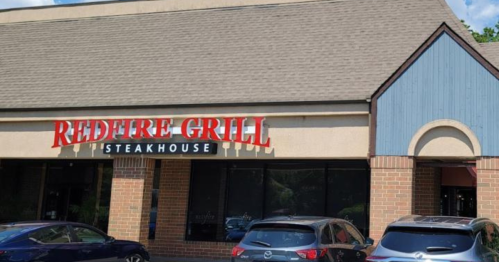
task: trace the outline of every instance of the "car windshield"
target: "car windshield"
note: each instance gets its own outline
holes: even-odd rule
[[[25,232],[32,230],[35,227],[29,226],[16,226],[4,225],[0,225],[0,243],[6,242],[7,241]]]
[[[473,246],[474,240],[471,233],[463,230],[455,230],[431,228],[391,228],[381,240],[381,245],[385,248],[401,252],[409,253],[420,252],[440,254],[458,253],[468,250]]]
[[[314,230],[310,227],[298,225],[291,225],[277,224],[275,225],[257,225],[250,230],[242,241],[244,244],[262,247],[272,247],[276,248],[281,247],[292,247],[309,245],[315,242],[316,238]]]

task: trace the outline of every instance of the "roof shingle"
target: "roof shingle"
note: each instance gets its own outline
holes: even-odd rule
[[[288,102],[365,100],[445,21],[459,33],[465,32],[441,0],[326,0],[314,2],[146,14],[0,25],[0,109],[79,107],[135,106]]]

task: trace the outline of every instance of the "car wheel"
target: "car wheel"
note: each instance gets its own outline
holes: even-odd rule
[[[131,255],[127,257],[126,258],[126,262],[144,262],[144,260],[141,255],[137,254],[132,254],[134,255]]]

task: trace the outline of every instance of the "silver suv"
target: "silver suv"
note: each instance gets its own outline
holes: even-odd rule
[[[383,237],[374,251],[366,260],[368,262],[387,262],[402,261],[406,262],[423,261],[441,262],[456,261],[479,262],[499,262],[499,229],[497,225],[490,220],[485,218],[476,218],[429,216],[406,216],[390,224],[387,228]]]

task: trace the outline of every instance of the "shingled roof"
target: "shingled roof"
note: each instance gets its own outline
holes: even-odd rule
[[[491,42],[489,43],[484,43],[480,44],[481,48],[482,49],[484,54],[483,55],[492,63],[497,67],[499,67],[499,42]]]
[[[164,106],[301,102],[365,101],[444,21],[470,42],[470,38],[443,0],[325,0],[299,3],[156,13],[53,21],[7,24],[0,26],[0,110],[25,109],[91,107]],[[472,43],[479,50],[478,44]]]

